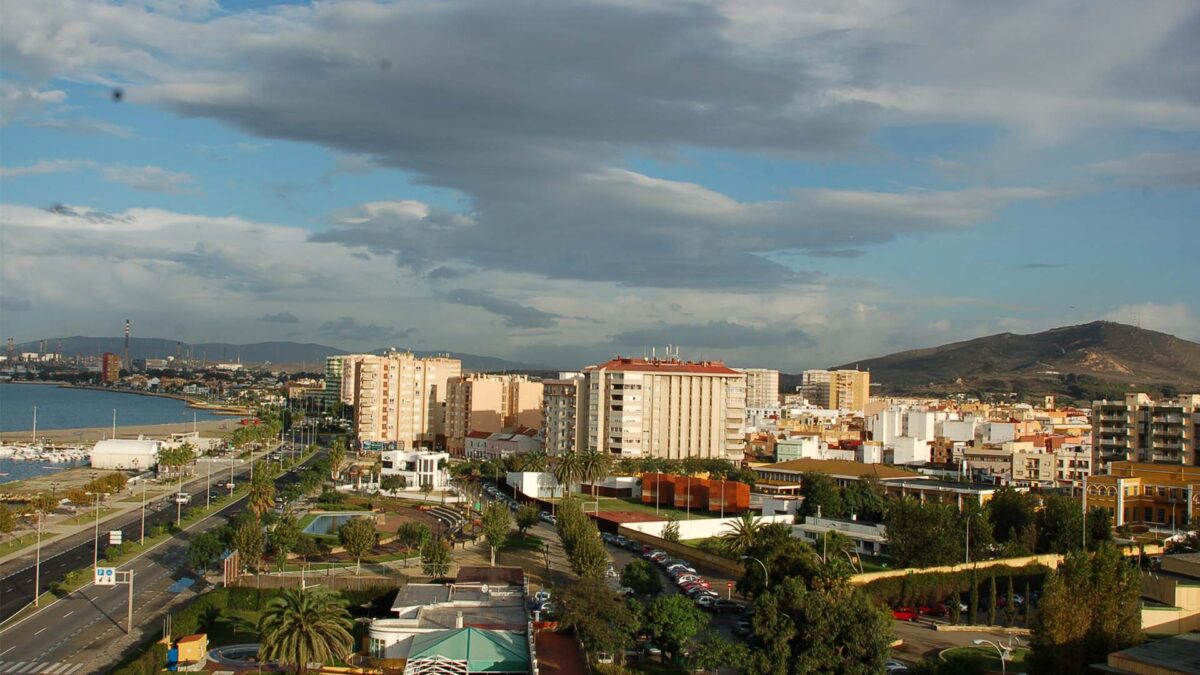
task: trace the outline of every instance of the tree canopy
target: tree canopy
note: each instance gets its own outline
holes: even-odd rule
[[[647,606],[643,622],[643,628],[650,633],[657,645],[674,660],[678,660],[682,655],[684,648],[709,624],[709,617],[686,596],[677,594],[658,596]]]
[[[482,517],[482,525],[483,533],[490,547],[491,565],[494,567],[496,551],[504,542],[511,530],[512,524],[511,515],[507,507],[502,502],[494,501],[485,508]]]
[[[378,542],[378,534],[376,530],[374,521],[368,517],[355,517],[346,522],[338,528],[338,536],[339,542],[347,552],[354,556],[356,560],[356,575],[359,571],[361,558],[372,550]]]
[[[628,647],[632,646],[639,626],[638,617],[630,608],[602,579],[582,579],[565,587],[561,593],[562,610],[561,623],[566,627],[574,629],[585,647],[590,653],[606,652],[620,658]]]

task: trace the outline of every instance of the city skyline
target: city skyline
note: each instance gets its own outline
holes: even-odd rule
[[[1200,102],[1193,88],[1200,10],[1185,4],[1063,3],[997,7],[960,3],[932,12],[915,3],[814,4],[799,12],[786,3],[729,1],[640,8],[623,3],[382,3],[146,2],[117,5],[65,1],[6,6],[0,38],[3,135],[0,318],[17,342],[61,335],[116,335],[127,317],[140,335],[193,342],[291,340],[354,350],[396,346],[489,355],[532,364],[587,364],[673,342],[688,356],[797,371],[1011,330],[1023,333],[1106,318],[1200,340],[1195,220],[1200,203]]]

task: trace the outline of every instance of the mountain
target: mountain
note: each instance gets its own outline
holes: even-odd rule
[[[1200,344],[1159,332],[1106,321],[1098,321],[1086,324],[1057,328],[1029,335],[1005,333],[929,348],[912,350],[844,365],[838,367],[870,370],[873,383],[880,383],[885,393],[938,393],[979,389],[1081,394],[1078,383],[1119,385],[1122,389],[1130,385],[1200,391]]]
[[[245,344],[219,343],[189,343],[166,339],[130,337],[129,351],[130,359],[163,358],[177,355],[188,356],[190,350],[190,358],[211,362],[231,362],[305,365],[306,369],[323,371],[325,358],[329,356],[350,353],[344,350],[320,344],[280,341]],[[98,356],[107,351],[123,355],[124,337],[96,337],[74,336],[45,339],[45,351],[62,353],[65,357],[84,356]],[[460,359],[467,370],[517,370],[534,368],[529,365],[505,360],[496,357],[450,352],[450,357]],[[17,352],[36,352],[41,348],[39,340],[14,345]],[[417,351],[416,355],[423,356],[446,353]],[[380,349],[370,353],[381,353],[386,350]]]

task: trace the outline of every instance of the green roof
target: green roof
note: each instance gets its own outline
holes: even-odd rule
[[[494,631],[468,627],[417,635],[413,638],[408,659],[410,663],[417,659],[438,657],[467,663],[469,673],[529,671],[530,666],[529,648],[524,635],[505,631]]]

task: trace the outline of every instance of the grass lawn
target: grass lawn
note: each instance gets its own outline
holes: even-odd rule
[[[639,500],[609,497],[598,497],[600,511],[627,511],[654,515],[656,511],[655,504],[643,504]],[[693,509],[690,516],[686,510],[665,506],[659,506],[657,514],[665,520],[669,514],[675,514],[680,520],[697,519],[719,517],[718,514],[699,509]],[[575,497],[581,498],[585,512],[593,512],[594,501],[589,494],[574,494]],[[555,498],[547,501],[557,502],[561,499]]]
[[[58,524],[67,525],[76,525],[95,521],[97,517],[94,511],[89,509],[89,510],[62,521]],[[99,518],[103,518],[117,511],[115,508],[100,508]]]
[[[507,550],[533,550],[540,551],[543,547],[543,543],[541,539],[534,535],[527,535],[523,537],[518,532],[514,532],[509,534],[501,548]]]
[[[975,663],[987,670],[1001,670],[1001,664],[996,650],[992,646],[986,646],[959,647],[946,650],[941,653],[943,660],[957,655],[965,655]],[[1006,668],[1014,672],[1021,672],[1024,665],[1028,650],[1024,649],[1017,649],[1012,651],[1012,659],[1006,662]]]
[[[148,502],[167,493],[169,491],[157,490],[147,490],[145,496],[146,501]],[[123,498],[124,499],[118,500],[122,503],[142,503],[143,497],[139,490],[135,495]]]
[[[259,641],[259,636],[256,626],[261,612],[253,610],[243,610],[221,609],[219,615],[211,625],[208,635],[210,647],[238,644],[255,643]]]
[[[37,534],[35,532],[12,538],[6,538],[0,545],[0,556],[16,551],[35,544],[37,540]],[[43,538],[45,539],[47,535],[43,530]]]
[[[889,558],[883,557],[862,555],[860,558],[862,565],[863,572],[871,572],[887,570],[893,568],[894,564]]]

